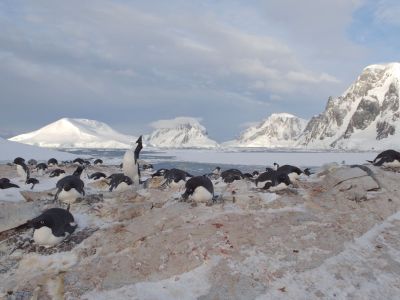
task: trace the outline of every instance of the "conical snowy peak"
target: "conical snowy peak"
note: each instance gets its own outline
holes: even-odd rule
[[[43,127],[35,131],[10,138],[10,140],[27,144],[54,148],[129,148],[132,143],[137,139],[134,137],[122,134],[114,130],[108,125],[102,122],[86,119],[81,119],[63,118],[59,120]]]
[[[384,149],[390,147],[398,148],[400,144],[400,113],[399,109],[400,63],[391,63],[383,65],[373,65],[366,67],[354,83],[347,89],[343,95],[336,98],[329,98],[325,111],[311,119],[299,140],[298,145],[310,148],[332,148],[365,150],[376,149]]]
[[[218,147],[218,143],[208,138],[207,132],[204,126],[201,125],[197,119],[186,117],[179,117],[169,120],[162,120],[152,123],[151,126],[155,129],[146,139],[147,144],[154,147],[165,148],[213,148]]]
[[[298,137],[305,127],[307,121],[287,113],[280,113],[278,114],[273,114],[269,117],[258,124],[248,128],[243,132],[241,134],[238,139],[224,143],[224,146],[231,147],[264,147],[268,148],[291,147],[295,144]]]

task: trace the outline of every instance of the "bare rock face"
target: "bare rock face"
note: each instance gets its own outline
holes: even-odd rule
[[[309,148],[320,148],[327,149],[332,148],[365,150],[378,149],[386,149],[392,147],[397,147],[400,138],[397,134],[396,128],[400,125],[399,121],[400,113],[399,109],[400,101],[399,97],[400,81],[400,63],[392,63],[385,65],[371,65],[364,69],[362,73],[343,95],[336,98],[330,97],[324,112],[312,118],[299,138],[297,146]]]

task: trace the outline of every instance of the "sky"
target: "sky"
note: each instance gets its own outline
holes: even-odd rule
[[[180,0],[158,1],[113,1],[99,0],[75,1],[36,0],[32,1],[0,0],[0,136],[9,136],[34,130],[63,117],[96,119],[105,122],[120,132],[133,135],[151,132],[151,124],[161,119],[170,119],[181,116],[198,118],[207,129],[209,136],[219,142],[234,138],[250,123],[261,121],[273,113],[286,112],[308,119],[323,111],[329,96],[340,96],[367,65],[399,61],[400,0],[213,0],[191,1]]]

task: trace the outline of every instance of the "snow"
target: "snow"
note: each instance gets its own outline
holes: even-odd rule
[[[152,123],[152,125],[155,129],[151,134],[145,137],[145,141],[150,147],[167,148],[214,148],[218,147],[218,143],[210,139],[204,126],[200,124],[198,119],[186,117],[179,117],[169,120],[162,120]]]
[[[396,221],[400,221],[400,212],[396,212],[382,223],[374,226],[363,235],[347,245],[344,250],[337,255],[327,259],[319,267],[304,272],[287,275],[272,284],[265,295],[257,297],[257,300],[270,299],[299,299],[299,295],[307,295],[306,299],[321,299],[320,295],[326,299],[398,299],[398,294],[397,287],[399,282],[397,272],[382,272],[381,268],[385,268],[388,261],[398,265],[400,252],[398,249],[392,248],[392,245],[385,245],[386,241],[395,240],[398,236]],[[379,252],[376,247],[377,241],[382,247],[385,246],[390,249],[387,253],[388,257],[380,257]],[[280,291],[281,287],[285,287],[285,292]],[[385,237],[380,237],[384,234]]]
[[[190,271],[164,280],[153,282],[141,282],[131,285],[124,286],[118,289],[106,291],[92,291],[82,296],[82,299],[91,300],[124,299],[152,300],[157,299],[172,300],[179,299],[184,300],[197,299],[201,296],[207,294],[211,286],[209,282],[211,269],[216,265],[219,260],[217,257],[213,257],[210,261],[207,261],[200,266]]]
[[[277,114],[273,114],[266,119],[259,123],[246,129],[244,132],[242,132],[239,138],[235,140],[223,143],[223,146],[228,147],[266,147],[270,148],[289,147],[294,146],[298,137],[305,128],[307,121],[287,113],[281,113]]]
[[[187,162],[194,161],[202,163],[225,164],[248,165],[255,165],[272,166],[274,162],[276,162],[281,165],[288,164],[303,167],[312,167],[321,166],[328,163],[335,162],[341,164],[343,161],[347,164],[361,164],[376,157],[376,152],[290,152],[292,151],[282,152],[263,151],[257,152],[253,151],[249,152],[228,151],[216,150],[204,150],[188,149],[182,150],[178,149],[176,150],[167,150],[161,153],[156,153],[153,155],[168,156],[173,156],[175,161],[185,161]]]
[[[0,162],[7,162],[12,161],[19,156],[24,158],[27,160],[33,158],[37,160],[46,160],[46,161],[50,158],[54,157],[58,160],[69,160],[75,158],[76,156],[68,153],[51,150],[29,145],[22,144],[17,142],[10,141],[0,138]]]
[[[80,119],[62,118],[35,131],[13,137],[10,140],[43,147],[60,148],[129,148],[131,145],[137,138],[119,133],[106,124],[98,121],[86,119]]]

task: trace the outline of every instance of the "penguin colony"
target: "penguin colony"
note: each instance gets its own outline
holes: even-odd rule
[[[221,181],[228,185],[237,180],[246,180],[252,182],[255,189],[266,190],[282,186],[287,187],[297,180],[303,174],[308,177],[311,173],[309,169],[302,170],[296,166],[286,165],[280,166],[275,162],[273,168],[266,167],[264,172],[255,171],[251,173],[243,173],[237,169],[222,170],[219,166],[209,173],[199,176],[193,176],[187,172],[176,168],[168,169],[162,168],[155,171],[145,182],[141,182],[139,163],[139,154],[143,147],[142,142],[142,135],[136,142],[135,150],[130,149],[126,151],[121,166],[122,172],[108,175],[102,172],[95,172],[91,174],[86,174],[87,178],[94,181],[105,179],[109,186],[109,192],[124,191],[142,185],[146,188],[151,180],[159,178],[162,183],[159,188],[179,187],[184,191],[181,195],[181,201],[210,202],[216,201],[217,197],[214,192],[214,185],[216,181]],[[71,162],[64,162],[60,163],[54,158],[49,159],[46,163],[39,163],[32,158],[26,165],[24,158],[17,157],[14,161],[19,178],[19,182],[12,182],[7,178],[0,178],[0,189],[20,188],[21,182],[32,189],[41,182],[31,175],[35,172],[42,176],[46,171],[49,178],[57,179],[55,186],[57,190],[54,196],[54,203],[60,206],[45,210],[42,214],[18,227],[24,226],[34,229],[32,238],[34,242],[45,247],[51,247],[58,244],[74,232],[77,226],[70,210],[77,198],[85,196],[85,186],[81,177],[87,166],[92,163],[88,160],[78,158]],[[367,161],[375,166],[384,166],[389,167],[400,166],[400,153],[394,150],[387,150],[380,153],[373,161]],[[73,164],[77,168],[69,176],[62,167]],[[142,166],[142,170],[153,171],[153,165],[149,164]],[[102,159],[96,159],[92,164],[98,166],[103,164]],[[66,209],[62,208],[63,205],[68,205]]]

